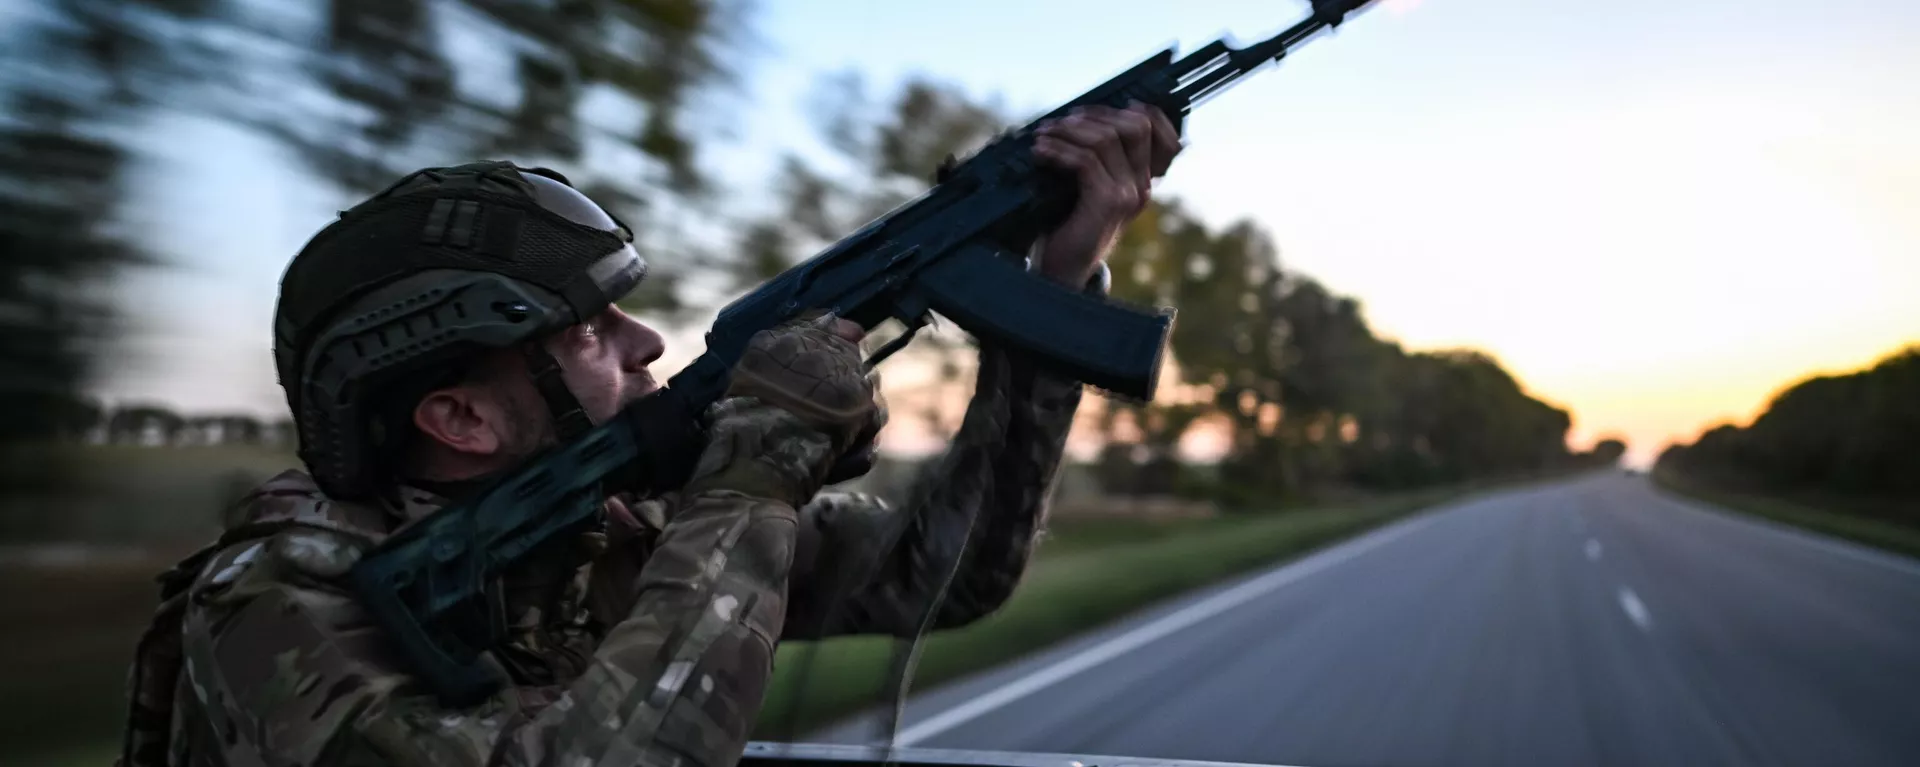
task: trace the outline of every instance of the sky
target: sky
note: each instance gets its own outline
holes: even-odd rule
[[[1919,4],[1885,0],[1801,1],[1388,0],[1201,107],[1188,123],[1188,147],[1158,190],[1216,224],[1251,218],[1275,235],[1283,263],[1361,301],[1375,330],[1414,349],[1474,347],[1495,355],[1532,394],[1573,411],[1575,446],[1619,434],[1638,463],[1718,422],[1750,420],[1780,388],[1810,373],[1856,369],[1920,336],[1920,171]],[[768,0],[755,29],[770,49],[751,63],[736,137],[709,157],[725,181],[753,199],[781,150],[805,147],[803,105],[817,76],[853,68],[878,91],[912,74],[932,75],[1027,115],[1069,98],[1168,45],[1187,51],[1225,34],[1250,43],[1303,16],[1304,1],[1207,0],[1129,5],[1088,0],[931,2]],[[186,409],[280,411],[267,345],[274,290],[287,258],[342,202],[272,172],[282,160],[268,144],[218,126],[182,121],[153,127],[167,149],[149,170],[158,178],[192,160],[194,173],[158,187],[148,212],[165,225],[154,230],[182,267],[129,284],[144,330],[130,337],[102,392],[158,400]],[[699,351],[685,342],[664,361],[671,368]]]

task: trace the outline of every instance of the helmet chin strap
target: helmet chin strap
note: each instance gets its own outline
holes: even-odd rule
[[[560,365],[538,342],[522,343],[522,353],[533,382],[545,405],[554,424],[559,442],[571,441],[591,429],[592,423],[575,395],[566,387]],[[449,481],[404,477],[400,482],[455,501],[467,499],[501,473],[494,472],[478,477]],[[390,495],[389,500],[397,504],[401,502],[398,495]],[[398,490],[397,485],[388,490]]]
[[[544,401],[555,426],[557,437],[562,442],[569,442],[591,430],[592,424],[577,397],[566,387],[561,366],[537,341],[522,344],[523,355],[535,386]]]
[[[522,343],[523,355],[535,386],[547,408],[561,442],[571,441],[591,429],[592,423],[575,395],[566,387],[559,364],[538,342]],[[453,481],[426,480],[415,477],[401,480],[404,484],[430,492],[452,501],[468,499],[506,471],[502,470],[477,477]],[[397,505],[402,503],[395,487],[390,488],[389,501]]]

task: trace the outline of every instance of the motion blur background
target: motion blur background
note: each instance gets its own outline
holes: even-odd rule
[[[1111,259],[1119,298],[1180,307],[1168,373],[1152,406],[1089,400],[1076,427],[1042,570],[1008,613],[934,648],[920,678],[930,684],[991,667],[1148,604],[1469,493],[1628,467],[1669,493],[1889,550],[1920,552],[1920,152],[1919,5],[1871,0],[1531,3],[1518,0],[1385,0],[1375,9],[1206,106],[1189,122],[1189,148]],[[10,0],[0,5],[0,474],[0,763],[105,763],[114,748],[126,661],[155,596],[150,577],[218,531],[228,500],[297,461],[268,346],[277,278],[292,254],[337,211],[416,168],[494,157],[557,167],[636,226],[654,272],[626,308],[669,332],[668,374],[699,352],[698,335],[723,302],[923,189],[934,167],[1171,43],[1188,50],[1226,33],[1249,42],[1299,18],[1304,2],[1193,0],[1181,4],[659,0]],[[896,492],[955,427],[972,383],[966,338],[949,328],[887,363],[889,461],[862,484]],[[873,703],[884,647],[854,641],[782,666],[765,736],[785,738]],[[1155,573],[1115,587],[1113,561],[1152,557]],[[1285,749],[1229,758],[1291,760]],[[835,668],[795,680],[803,664]]]

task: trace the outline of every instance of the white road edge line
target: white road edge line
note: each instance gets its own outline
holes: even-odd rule
[[[1762,517],[1721,509],[1710,505],[1661,495],[1662,500],[1679,509],[1735,523],[1745,523],[1771,533],[1778,537],[1788,539],[1859,562],[1877,565],[1911,575],[1920,575],[1920,564],[1908,558],[1879,551],[1861,544],[1817,533]]]
[[[1650,631],[1652,627],[1652,621],[1651,616],[1646,607],[1631,589],[1622,586],[1618,593],[1618,600],[1623,610],[1632,621],[1643,631]]]
[[[1311,575],[1348,560],[1430,523],[1434,517],[1426,515],[1291,563],[1101,643],[899,731],[893,742],[899,746],[912,746],[1061,681],[1166,636],[1213,617]]]
[[[1591,561],[1598,561],[1602,553],[1602,546],[1596,539],[1589,539],[1584,546],[1586,557]]]

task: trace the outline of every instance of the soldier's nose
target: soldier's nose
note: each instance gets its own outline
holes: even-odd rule
[[[629,320],[632,324],[634,342],[629,353],[628,365],[630,369],[644,369],[663,355],[665,347],[664,337],[652,328],[636,320]]]

